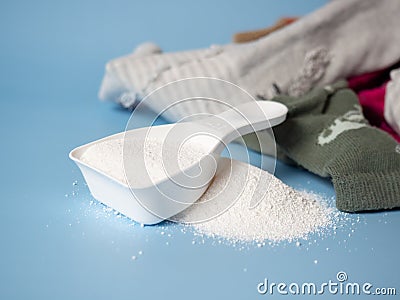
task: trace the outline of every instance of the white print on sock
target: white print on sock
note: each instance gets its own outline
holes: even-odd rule
[[[322,146],[331,142],[336,139],[337,136],[346,131],[356,129],[367,126],[367,125],[361,112],[361,107],[358,105],[354,105],[355,110],[350,110],[343,115],[335,119],[333,123],[327,128],[322,131],[318,137],[318,144]]]

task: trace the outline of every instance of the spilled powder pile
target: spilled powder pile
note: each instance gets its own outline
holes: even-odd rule
[[[330,207],[316,195],[304,192],[299,192],[288,186],[271,174],[258,168],[242,162],[232,160],[231,164],[227,163],[228,159],[224,158],[211,186],[198,202],[176,216],[174,220],[185,223],[197,222],[192,224],[199,233],[214,237],[223,237],[235,242],[262,242],[266,240],[277,242],[284,240],[290,241],[301,238],[306,238],[308,234],[323,230],[331,225],[334,209]],[[224,205],[224,199],[230,196],[233,204],[224,211],[220,207]],[[197,221],[206,215],[218,215],[203,222]],[[250,208],[251,198],[259,200],[258,206]],[[242,191],[232,194],[232,189],[236,188]],[[206,203],[201,205],[202,201]]]
[[[221,158],[216,175],[208,189],[198,201],[184,211],[173,217],[173,221],[190,224],[198,233],[213,237],[221,237],[236,242],[262,242],[266,240],[276,242],[286,240],[290,241],[302,238],[306,238],[308,234],[321,231],[332,224],[334,209],[330,207],[316,195],[297,191],[288,186],[271,174],[249,164],[225,158]],[[81,157],[82,161],[106,173],[120,181],[126,183],[123,164],[123,139],[93,144]],[[162,144],[155,140],[150,140],[146,147],[144,158],[150,175],[156,177],[163,176],[161,154]],[[181,165],[190,164],[201,156],[201,151],[189,149],[183,151],[178,155]],[[143,154],[143,150],[131,146],[129,154],[133,157]]]

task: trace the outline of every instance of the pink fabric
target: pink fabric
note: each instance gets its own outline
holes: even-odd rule
[[[355,92],[359,92],[363,90],[368,90],[372,88],[381,86],[383,82],[384,83],[385,83],[390,79],[389,74],[391,69],[386,70],[385,68],[385,70],[381,70],[352,77],[348,79],[349,88],[353,89]]]
[[[360,104],[362,107],[364,115],[371,125],[375,126],[387,132],[400,143],[400,137],[390,126],[384,119],[384,103],[385,99],[386,85],[390,78],[389,72],[390,73],[391,68],[385,70],[364,74],[350,78],[348,80],[349,87],[357,93]]]

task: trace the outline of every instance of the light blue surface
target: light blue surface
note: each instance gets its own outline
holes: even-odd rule
[[[1,232],[0,281],[0,299],[247,299],[264,298],[256,293],[256,285],[266,277],[275,282],[321,282],[335,279],[337,271],[346,271],[350,281],[361,282],[370,281],[374,286],[395,287],[400,294],[399,274],[400,264],[398,258],[400,212],[351,215],[335,235],[332,230],[323,238],[313,236],[299,247],[289,243],[259,248],[253,245],[241,250],[206,238],[204,243],[190,232],[182,233],[180,226],[157,226],[141,228],[126,219],[115,216],[92,199],[78,169],[68,158],[68,152],[74,147],[123,130],[130,114],[111,104],[97,102],[97,92],[107,60],[130,52],[138,43],[149,40],[156,41],[167,51],[205,47],[213,43],[228,43],[232,34],[240,30],[258,28],[272,23],[280,16],[302,15],[322,5],[324,0],[294,1],[199,1],[195,2],[173,1],[136,3],[132,1],[40,1],[2,1],[0,5],[0,76],[1,186],[0,228]],[[278,164],[276,175],[287,183],[297,188],[306,188],[331,198],[334,194],[330,182],[298,169]],[[144,113],[137,120],[138,126],[152,115]],[[257,163],[257,154],[252,154],[252,160]]]

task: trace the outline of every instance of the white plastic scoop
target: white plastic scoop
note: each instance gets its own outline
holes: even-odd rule
[[[233,140],[243,135],[272,127],[281,123],[286,119],[287,107],[277,102],[267,101],[255,101],[243,104],[217,115],[195,121],[150,127],[131,130],[79,147],[71,152],[70,156],[79,166],[85,178],[94,197],[138,222],[146,224],[154,224],[169,218],[185,209],[199,199],[207,188],[215,174],[220,153]],[[94,144],[110,140],[119,140],[124,137],[123,159],[126,182],[122,182],[83,162],[80,158],[86,149]],[[145,158],[151,148],[146,147],[148,141],[158,141],[163,144],[161,152],[163,167],[162,173],[155,177],[150,173],[149,162]],[[183,168],[178,159],[181,153],[192,156],[186,159]],[[107,185],[104,177],[113,181]]]

